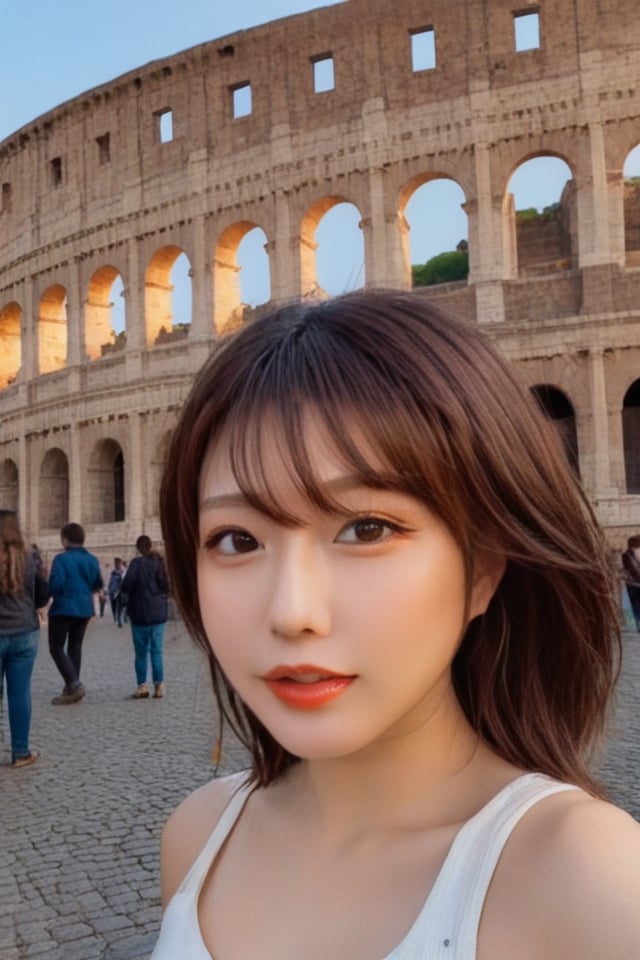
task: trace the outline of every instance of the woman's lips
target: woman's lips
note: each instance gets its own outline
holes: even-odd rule
[[[285,704],[298,710],[309,710],[318,709],[338,697],[348,688],[356,677],[352,675],[343,675],[321,667],[303,664],[292,666],[279,666],[272,669],[262,678],[273,693]]]

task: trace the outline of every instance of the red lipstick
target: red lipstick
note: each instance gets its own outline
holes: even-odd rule
[[[292,666],[284,665],[275,667],[262,677],[271,691],[286,705],[299,710],[313,710],[321,707],[335,699],[346,690],[356,676],[339,674],[326,668],[305,664]]]

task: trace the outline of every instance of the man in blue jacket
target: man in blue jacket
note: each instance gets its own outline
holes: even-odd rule
[[[49,579],[49,589],[52,601],[49,611],[49,647],[51,655],[65,683],[62,694],[53,698],[53,705],[64,705],[78,702],[85,696],[85,689],[80,680],[82,645],[87,625],[94,612],[93,594],[102,588],[103,584],[98,559],[83,547],[85,536],[83,528],[78,523],[66,523],[61,530],[61,539],[64,550],[53,559]]]

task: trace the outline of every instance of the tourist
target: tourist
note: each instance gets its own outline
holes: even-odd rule
[[[17,518],[13,511],[0,508],[0,688],[6,680],[12,761],[13,768],[20,768],[33,764],[38,758],[38,752],[30,747],[30,730],[32,710],[31,679],[39,644],[40,624],[37,610],[46,604],[48,597],[48,585],[41,554],[31,549],[26,549]]]
[[[637,631],[640,632],[640,536],[635,535],[628,538],[627,548],[622,555],[622,562],[627,594]]]
[[[153,960],[376,958],[580,960],[632,960],[640,953],[640,825],[610,803],[587,763],[604,727],[620,649],[618,607],[605,541],[552,425],[478,328],[442,314],[422,296],[397,292],[359,292],[319,305],[283,307],[221,342],[196,380],[171,441],[161,495],[161,519],[173,591],[188,628],[210,658],[219,706],[250,752],[250,770],[214,781],[192,794],[170,818],[163,836],[162,887],[165,915]]]
[[[137,682],[137,688],[133,695],[134,699],[146,699],[150,696],[147,681],[148,665],[150,660],[155,699],[163,698],[165,691],[163,657],[163,643],[165,626],[168,614],[168,595],[169,585],[163,559],[157,551],[153,550],[150,538],[146,535],[140,535],[135,543],[139,555],[132,560],[127,569],[122,588],[131,627],[134,649],[134,664]]]
[[[98,559],[84,548],[85,532],[80,524],[72,522],[64,525],[61,530],[61,541],[65,551],[54,556],[49,579],[49,586],[52,602],[48,612],[49,624],[49,645],[50,653],[64,681],[63,692],[50,701],[55,705],[67,705],[79,702],[85,695],[85,689],[80,680],[83,641],[88,623],[95,613],[93,595],[102,589],[103,583]]]
[[[122,601],[121,586],[125,571],[124,563],[119,556],[114,559],[114,566],[109,575],[107,588],[113,620],[121,628],[123,624],[123,617],[124,605]]]

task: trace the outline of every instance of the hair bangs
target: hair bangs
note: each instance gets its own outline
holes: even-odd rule
[[[309,448],[310,423],[319,427],[329,449],[344,465],[346,473],[368,487],[393,489],[416,496],[438,514],[461,542],[465,540],[460,498],[454,494],[455,472],[448,436],[449,430],[430,394],[428,383],[419,401],[389,358],[388,369],[381,369],[379,358],[362,352],[362,345],[340,336],[325,323],[308,323],[276,344],[247,375],[226,414],[225,431],[232,472],[240,490],[254,508],[285,525],[297,525],[301,518],[292,510],[290,495],[284,498],[281,485],[273,484],[274,464],[287,470],[291,486],[305,502],[328,512],[346,513],[339,496],[326,487],[314,466],[314,451]]]

